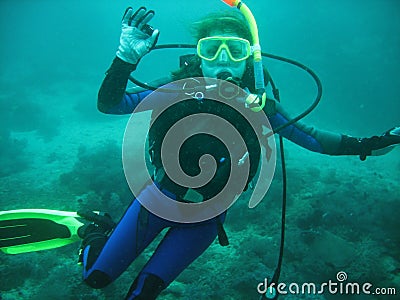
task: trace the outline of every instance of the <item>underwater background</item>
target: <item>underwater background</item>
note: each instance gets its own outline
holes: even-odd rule
[[[145,6],[157,12],[151,24],[162,31],[158,43],[193,43],[187,27],[210,11],[231,9],[218,0],[187,1],[100,1],[0,0],[0,209],[41,208],[75,211],[81,208],[108,211],[117,220],[131,201],[131,196],[124,177],[121,160],[121,147],[125,126],[130,116],[105,116],[96,110],[97,91],[118,47],[121,18],[127,6]],[[318,284],[336,279],[336,274],[342,270],[348,274],[348,282],[370,282],[376,287],[395,287],[400,293],[400,147],[385,156],[368,158],[363,163],[356,157],[331,157],[309,152],[286,141],[288,189],[287,236],[280,282],[293,283],[312,282]],[[321,104],[303,121],[322,129],[360,137],[378,135],[400,123],[400,2],[396,0],[313,0],[246,0],[258,23],[263,51],[298,60],[316,71],[324,85]],[[258,299],[257,285],[273,274],[279,250],[282,171],[277,167],[275,178],[265,199],[254,210],[247,207],[246,194],[229,211],[225,225],[230,241],[229,247],[221,247],[216,242],[162,293],[158,299]],[[10,256],[0,252],[0,299],[122,299],[141,266],[145,263],[157,243],[153,244],[116,282],[102,290],[93,290],[81,282],[81,267],[77,265],[78,244],[41,252]],[[306,73],[292,66],[266,59],[265,63],[280,90],[283,106],[294,115],[303,111],[314,99],[316,92],[314,83]],[[143,59],[136,72],[138,79],[149,80],[158,78],[177,68],[180,56],[188,50],[164,50],[152,52]],[[399,299],[399,296],[325,295],[288,295],[282,299]]]

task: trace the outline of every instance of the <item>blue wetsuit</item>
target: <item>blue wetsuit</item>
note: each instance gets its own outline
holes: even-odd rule
[[[150,273],[156,275],[163,280],[164,287],[171,283],[187,266],[207,249],[217,236],[217,218],[223,222],[225,215],[206,221],[192,224],[188,223],[184,224],[168,221],[157,216],[143,208],[136,198],[129,207],[109,238],[103,249],[95,262],[89,269],[84,268],[84,278],[88,278],[95,270],[99,270],[103,273],[107,274],[111,281],[115,279],[125,271],[132,262],[153,240],[163,229],[168,228],[169,229],[153,255],[140,273],[144,280]],[[152,189],[155,189],[155,185],[148,185],[138,197],[153,197]],[[88,258],[84,256],[84,263]]]
[[[127,296],[127,299],[153,299],[181,273],[185,268],[207,249],[217,236],[218,231],[225,218],[225,213],[209,220],[197,223],[179,223],[168,221],[157,216],[143,208],[136,198],[129,207],[109,238],[100,243],[102,249],[90,252],[91,247],[90,243],[83,251],[83,261],[85,266],[83,275],[86,282],[95,287],[102,287],[116,279],[164,228],[169,228],[166,234],[150,259],[140,272]],[[144,97],[152,91],[147,91],[131,94],[125,92],[128,77],[135,67],[116,58],[107,73],[99,92],[98,109],[103,112],[110,114],[130,114]],[[281,131],[279,134],[301,146],[312,151],[338,156],[342,137],[338,134],[324,132],[296,123]],[[271,99],[266,112],[273,129],[284,124],[290,119],[279,104]],[[154,197],[154,185],[148,185],[137,197]],[[164,191],[175,197],[174,191]]]

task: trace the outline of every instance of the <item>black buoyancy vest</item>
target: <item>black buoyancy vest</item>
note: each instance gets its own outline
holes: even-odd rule
[[[250,166],[246,187],[256,174],[260,160],[261,150],[256,133],[253,128],[249,123],[240,113],[230,106],[219,101],[204,99],[201,101],[194,99],[188,99],[174,104],[161,113],[156,119],[152,118],[152,125],[149,131],[148,139],[150,156],[152,164],[156,169],[163,168],[161,157],[161,147],[164,137],[172,126],[181,119],[188,116],[202,113],[211,114],[224,119],[232,124],[239,132],[246,145],[249,154]],[[226,183],[229,178],[231,162],[237,163],[237,157],[241,157],[242,153],[229,153],[228,149],[219,139],[212,135],[204,133],[198,133],[186,139],[179,150],[179,160],[180,166],[185,173],[190,176],[195,176],[200,172],[199,163],[199,158],[206,153],[212,155],[217,163],[217,170],[212,180],[203,186],[194,189],[202,195],[205,200],[210,198],[219,193]],[[203,132],[207,132],[207,119],[203,123],[199,122],[191,124],[186,122],[186,126],[194,126]],[[176,153],[170,153],[166,155],[176,155]]]

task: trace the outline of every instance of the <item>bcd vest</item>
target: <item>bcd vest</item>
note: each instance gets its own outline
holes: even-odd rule
[[[219,101],[206,99],[199,100],[195,99],[187,99],[176,103],[165,109],[155,120],[153,112],[152,123],[148,137],[150,158],[152,166],[158,171],[163,169],[163,165],[161,157],[161,149],[164,138],[171,127],[183,118],[202,113],[214,115],[227,121],[233,125],[239,132],[246,145],[250,162],[250,169],[247,175],[247,182],[246,187],[256,174],[260,160],[261,150],[257,135],[250,124],[240,113],[230,106]],[[212,155],[216,162],[217,168],[215,173],[211,180],[201,187],[194,188],[194,190],[201,194],[204,200],[210,199],[221,191],[229,179],[232,163],[237,164],[239,158],[243,156],[243,153],[235,153],[235,145],[232,144],[233,153],[229,153],[228,149],[221,140],[211,134],[207,134],[210,125],[206,118],[202,121],[191,122],[189,117],[185,124],[186,128],[191,129],[195,128],[203,133],[195,134],[184,140],[179,150],[179,154],[176,153],[165,153],[163,159],[168,160],[174,156],[179,155],[178,159],[180,166],[185,173],[190,176],[195,176],[200,173],[199,158],[206,154]],[[180,195],[186,192],[187,188],[179,185],[174,182],[165,174],[159,183],[175,194]]]

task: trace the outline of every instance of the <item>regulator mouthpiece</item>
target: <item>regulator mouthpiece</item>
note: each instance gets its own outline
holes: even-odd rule
[[[221,72],[217,74],[217,79],[223,80],[224,81],[219,84],[218,85],[218,92],[220,96],[226,99],[232,99],[237,96],[238,96],[240,89],[240,79],[236,77],[233,77],[231,73],[224,71],[226,72]]]
[[[233,77],[233,75],[229,72],[225,71],[217,74],[217,79],[225,80],[226,81],[234,84],[239,86],[240,84],[241,79],[237,77]]]
[[[217,74],[217,79],[227,80],[232,79],[232,74],[230,72],[224,71],[226,72],[221,72]]]

